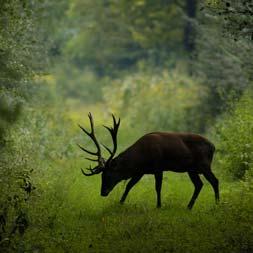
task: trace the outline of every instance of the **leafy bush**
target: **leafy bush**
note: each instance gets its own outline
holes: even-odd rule
[[[198,131],[201,120],[196,112],[196,109],[199,104],[200,97],[205,95],[205,90],[181,70],[176,69],[170,72],[166,71],[157,71],[155,75],[152,71],[145,71],[126,76],[123,80],[114,80],[111,86],[104,88],[104,98],[109,108],[113,111],[125,117],[129,123],[129,127],[138,128],[142,131],[155,131],[159,130],[176,131]]]
[[[214,129],[213,135],[216,139],[217,147],[217,161],[219,169],[234,179],[242,179],[247,175],[248,178],[252,174],[253,162],[253,113],[252,115],[253,107],[253,97],[252,92],[246,92],[239,101],[234,104],[231,108],[229,112],[218,122]]]
[[[52,108],[52,104],[48,106],[42,105],[37,105],[39,101],[38,98],[35,104],[29,103],[23,103],[23,112],[20,117],[15,123],[13,128],[5,131],[5,147],[1,147],[0,164],[0,182],[1,186],[0,191],[0,252],[12,252],[23,251],[22,240],[31,224],[31,214],[32,210],[30,206],[35,203],[38,198],[41,187],[41,182],[50,179],[47,176],[50,166],[48,161],[61,160],[72,155],[73,147],[73,137],[71,124],[65,113],[63,113],[63,109],[56,106]],[[63,129],[62,125],[66,126]]]

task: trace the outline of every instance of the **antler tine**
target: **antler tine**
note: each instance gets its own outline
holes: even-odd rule
[[[112,114],[113,122],[114,127],[116,124],[116,120],[114,114]]]
[[[85,172],[84,171],[81,167],[81,172],[86,176],[92,176],[93,174],[94,173],[89,173],[89,174]]]
[[[101,144],[110,154],[111,156],[113,153],[108,147],[103,144]]]
[[[95,174],[98,174],[103,170],[99,169],[91,169],[91,167],[86,170],[88,170],[92,173],[86,173],[81,167],[81,172],[86,176],[91,176]]]
[[[117,123],[115,117],[112,113],[113,123],[113,127],[110,127],[103,125],[110,133],[113,138],[117,137],[117,134],[120,123],[120,117]]]
[[[92,138],[92,137],[96,137],[93,135],[95,134],[94,129],[94,123],[93,118],[91,113],[89,112],[88,116],[90,121],[91,131],[92,132],[89,132],[80,125],[79,126],[82,130],[83,131],[89,136]]]
[[[113,123],[113,127],[108,127],[104,125],[105,128],[109,131],[113,141],[113,151],[112,151],[106,146],[102,144],[105,149],[110,153],[110,156],[108,160],[106,161],[109,162],[113,159],[113,158],[116,152],[117,148],[117,134],[120,123],[120,117],[117,123],[115,116],[112,113]]]
[[[118,128],[120,124],[120,118],[119,118],[117,123],[116,121],[116,119],[113,113],[112,115],[114,128],[116,128],[118,131]]]
[[[94,123],[93,118],[91,112],[89,112],[88,116],[90,121],[91,131],[91,135],[94,135]]]
[[[90,120],[91,131],[90,136],[95,144],[97,148],[98,152],[97,150],[98,156],[101,156],[101,151],[100,146],[95,136],[94,123],[93,118],[91,113],[89,112],[88,116]]]
[[[79,126],[83,132],[89,136],[91,138],[95,145],[97,149],[97,151],[96,152],[92,151],[90,151],[86,149],[79,145],[78,146],[85,152],[91,155],[97,156],[97,159],[87,158],[85,158],[91,161],[96,161],[100,163],[100,161],[104,158],[102,158],[100,145],[96,138],[95,133],[94,127],[94,123],[93,118],[91,112],[89,112],[88,115],[90,123],[90,127],[91,129],[89,133],[85,128],[80,125]]]
[[[82,131],[89,136],[90,136],[90,133],[79,124],[78,123],[79,129],[80,127]]]
[[[93,152],[88,150],[84,148],[78,144],[76,144],[80,147],[79,148],[88,153],[92,155],[98,155],[98,153],[97,152]]]
[[[87,160],[96,162],[100,160],[96,159],[94,159],[86,157],[85,159],[87,159]]]

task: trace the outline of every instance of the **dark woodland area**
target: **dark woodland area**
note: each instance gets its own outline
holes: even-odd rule
[[[0,252],[37,253],[121,252],[228,253],[253,253],[253,0],[247,0],[87,0],[0,0]],[[153,168],[144,168],[155,175],[140,175],[126,181],[128,174],[121,175],[122,183],[111,177],[110,193],[100,182],[106,179],[105,171],[121,168],[127,170],[130,163],[134,167],[156,161],[162,166],[178,155],[180,159],[167,172],[154,174]],[[96,152],[97,162],[85,160],[84,150],[90,154]],[[201,191],[193,208],[194,201],[189,202],[196,187]],[[220,199],[218,205],[217,181],[209,172],[209,166],[219,181]],[[131,149],[126,150],[142,136],[152,132],[160,132],[145,137]],[[127,192],[122,196],[126,186],[131,180],[130,186],[136,184],[126,198]],[[192,173],[191,169],[200,169],[200,177]],[[181,143],[190,143],[186,151]],[[93,177],[82,175],[87,173],[87,167]],[[161,132],[177,132],[171,136]],[[175,173],[185,168],[187,173]],[[115,128],[104,129],[103,125],[111,126]],[[166,153],[166,157],[161,158],[160,153]],[[187,162],[196,159],[200,163]],[[206,171],[201,171],[204,163]],[[195,168],[188,168],[189,163]],[[188,135],[177,135],[184,132]],[[193,145],[192,140],[199,143]]]

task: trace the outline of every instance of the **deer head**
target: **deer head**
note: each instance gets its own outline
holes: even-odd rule
[[[90,151],[79,145],[78,146],[85,152],[96,157],[97,158],[85,158],[91,161],[95,161],[99,164],[93,168],[90,167],[86,169],[90,173],[86,173],[82,168],[81,170],[84,176],[90,176],[102,173],[102,179],[101,196],[107,196],[112,189],[120,180],[117,175],[117,171],[114,170],[115,164],[112,162],[117,150],[117,135],[120,124],[120,119],[116,120],[114,115],[112,113],[113,123],[113,127],[104,126],[109,132],[112,138],[113,144],[113,148],[112,150],[106,146],[102,144],[101,145],[108,151],[110,155],[108,159],[106,160],[102,157],[101,148],[100,144],[96,138],[95,134],[93,117],[91,113],[88,114],[91,130],[89,133],[86,129],[79,125],[82,131],[91,138],[95,145],[98,151]]]

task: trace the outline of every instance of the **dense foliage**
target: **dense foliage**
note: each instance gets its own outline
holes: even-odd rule
[[[217,146],[218,152],[217,162],[219,163],[219,168],[226,174],[234,179],[243,179],[248,173],[252,174],[252,170],[253,166],[252,162],[253,154],[253,148],[252,144],[253,134],[253,117],[252,113],[253,107],[253,103],[252,92],[247,91],[240,100],[232,105],[230,111],[225,115],[222,118],[217,124],[215,128],[214,135],[218,144]]]
[[[64,51],[71,60],[73,62],[80,67],[90,65],[100,75],[108,74],[111,75],[116,74],[118,70],[129,68],[142,59],[146,59],[150,58],[160,64],[167,59],[168,54],[172,55],[175,49],[178,53],[182,48],[182,35],[184,22],[182,18],[181,8],[176,2],[158,1],[151,2],[145,1],[117,1],[113,0],[109,1],[89,0],[86,1],[74,0],[71,5],[68,14],[73,32],[73,35],[67,43]]]
[[[126,120],[129,127],[134,129],[137,124],[139,129],[142,133],[144,132],[160,130],[181,131],[191,131],[199,129],[201,122],[196,110],[200,104],[201,97],[205,96],[205,88],[201,86],[199,80],[192,78],[183,71],[182,68],[179,67],[170,72],[166,70],[156,70],[155,72],[148,70],[140,71],[124,78],[115,80],[104,89],[104,99],[108,108],[119,115],[123,115]]]

